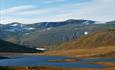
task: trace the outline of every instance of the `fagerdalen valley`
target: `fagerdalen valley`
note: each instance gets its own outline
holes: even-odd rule
[[[0,0],[0,70],[115,70],[115,7],[114,9],[115,4],[115,0]]]

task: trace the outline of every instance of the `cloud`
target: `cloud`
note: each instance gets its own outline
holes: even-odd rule
[[[6,9],[2,10],[0,10],[1,15],[5,15],[15,13],[22,12],[35,9],[35,7],[30,5],[21,5],[23,6],[18,6]]]
[[[65,2],[67,0],[43,0],[42,3],[48,4],[60,2]]]
[[[62,6],[53,7],[45,8],[38,8],[37,6],[29,5],[23,5],[15,7],[2,10],[0,10],[1,14],[2,18],[1,16],[1,21],[0,23],[7,23],[16,22],[27,23],[27,24],[39,22],[46,21],[62,21],[68,19],[89,19],[93,20],[100,21],[104,22],[114,20],[115,18],[115,10],[114,6],[115,4],[114,0],[94,0],[90,2],[80,3],[71,3],[65,4]],[[52,2],[53,1],[55,0],[51,0]],[[50,0],[47,0],[48,1],[50,1]],[[45,2],[46,0],[44,0]],[[56,0],[54,1],[56,2]]]
[[[81,17],[85,17],[87,19],[91,19],[101,21],[108,21],[115,20],[115,0],[95,0],[95,1],[88,5],[78,11],[79,14],[76,14],[76,16]]]
[[[75,6],[79,6],[79,4],[68,4],[62,7],[58,7],[48,8],[44,8],[40,9],[35,6],[30,5],[26,5],[18,6],[6,9],[2,10],[0,10],[1,16],[3,17],[4,16],[8,16],[6,17],[11,16],[9,17],[14,16],[33,16],[33,18],[36,14],[37,16],[41,15],[44,16],[41,14],[47,14],[45,16],[49,15],[48,14],[52,15],[54,13],[58,13],[59,14],[67,12],[70,10],[71,12],[71,9],[75,9]]]

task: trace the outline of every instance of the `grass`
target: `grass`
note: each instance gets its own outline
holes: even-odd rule
[[[115,29],[109,29],[111,30],[98,31],[100,32],[93,33],[89,35],[82,37],[78,40],[74,40],[69,42],[67,42],[57,47],[59,48],[57,50],[49,51],[48,51],[44,53],[38,54],[39,55],[49,55],[53,56],[51,55],[58,56],[69,56],[74,57],[89,58],[94,58],[98,57],[99,59],[99,57],[103,58],[101,57],[108,58],[106,57],[111,58],[115,58],[114,54],[115,56]]]
[[[47,67],[41,66],[37,66],[35,67],[0,67],[0,70],[115,70],[114,66],[113,68],[68,68],[54,67]]]
[[[108,47],[100,47],[96,48],[84,49],[78,49],[64,50],[50,51],[46,52],[39,54],[41,53],[35,53],[32,55],[43,55],[50,56],[48,55],[53,56],[69,56],[74,57],[87,58],[94,58],[99,57],[97,58],[102,57],[115,58],[114,54],[115,56],[115,46],[110,46]]]
[[[59,46],[58,45],[58,50],[62,50],[75,49],[80,49],[78,48],[82,49],[83,47],[83,49],[88,48],[86,49],[91,48],[95,48],[103,46],[107,47],[111,46],[115,46],[115,29],[111,29],[113,30],[107,30],[101,31],[94,33],[90,34],[86,36],[81,37],[78,41],[78,39],[67,42]]]
[[[115,62],[87,62],[90,64],[97,64],[107,66],[109,68],[115,68]]]
[[[80,61],[80,59],[70,58],[72,59],[68,59],[60,60],[49,60],[49,62],[76,62]]]

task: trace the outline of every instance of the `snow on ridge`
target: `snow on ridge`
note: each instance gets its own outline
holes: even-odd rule
[[[34,30],[36,28],[30,27],[24,29],[28,30]]]
[[[47,30],[51,30],[51,28],[47,28]]]
[[[47,49],[43,48],[36,48],[36,50],[46,51],[45,50]]]
[[[13,25],[9,25],[12,26],[17,26],[19,24],[11,24]]]

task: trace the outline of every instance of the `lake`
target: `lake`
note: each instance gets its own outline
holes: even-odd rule
[[[56,56],[27,56],[23,57],[19,57],[8,59],[4,59],[0,60],[0,66],[51,66],[66,67],[71,67],[86,68],[103,68],[106,66],[95,64],[84,64],[80,62],[115,62],[115,61],[114,57],[113,59],[111,58],[103,58],[105,59],[101,58],[89,59],[80,59],[80,61],[76,62],[49,62],[49,60],[58,60],[71,59],[70,57]]]

